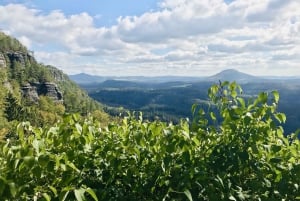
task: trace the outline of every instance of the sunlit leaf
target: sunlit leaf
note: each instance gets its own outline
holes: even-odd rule
[[[85,189],[81,188],[79,189],[75,189],[74,192],[75,196],[77,201],[85,201],[86,200],[84,194],[85,193]]]
[[[95,201],[98,201],[98,199],[95,193],[91,188],[87,188],[85,191],[90,194]]]
[[[184,192],[184,193],[189,200],[189,201],[193,201],[193,199],[191,193],[187,188]]]
[[[272,91],[272,95],[273,93],[275,103],[278,103],[279,101],[279,95],[278,91]]]

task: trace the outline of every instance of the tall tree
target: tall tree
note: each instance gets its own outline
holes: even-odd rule
[[[12,93],[9,92],[5,98],[4,109],[4,114],[8,121],[19,120],[21,119],[23,115],[22,114],[22,108],[18,102],[18,100],[14,97]]]

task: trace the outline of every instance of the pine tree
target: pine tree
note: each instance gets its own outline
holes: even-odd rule
[[[5,99],[4,108],[4,114],[8,121],[19,120],[21,120],[22,116],[22,108],[19,104],[17,99],[13,96],[13,94],[9,92],[6,97]]]

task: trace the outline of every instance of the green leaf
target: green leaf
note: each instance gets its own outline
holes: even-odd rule
[[[32,156],[25,156],[23,159],[25,164],[30,168],[34,165],[35,162],[35,158]]]
[[[43,196],[46,200],[47,201],[51,201],[51,197],[46,193],[41,194],[43,195]]]
[[[277,145],[271,145],[271,149],[273,153],[274,152],[275,153],[280,151],[281,150],[281,146]]]
[[[17,192],[16,186],[14,182],[10,182],[8,183],[10,192],[13,198],[16,196]]]
[[[283,159],[276,157],[274,157],[270,159],[270,162],[276,164],[281,162],[282,160]]]
[[[82,126],[78,123],[76,123],[75,126],[77,130],[77,132],[81,134],[82,132]]]
[[[221,83],[222,88],[223,87],[229,85],[229,81],[225,81]]]
[[[245,102],[243,98],[238,97],[237,99],[241,105],[242,108],[245,108]]]
[[[231,97],[236,98],[237,94],[237,92],[235,90],[231,92]]]
[[[215,179],[216,181],[220,183],[223,188],[224,188],[224,184],[223,181],[219,176],[218,174]]]
[[[193,104],[191,109],[193,116],[195,114],[197,106],[199,106],[197,104]]]
[[[259,94],[258,99],[262,104],[263,102],[263,104],[267,102],[268,97],[267,93],[263,92]]]
[[[68,196],[68,195],[70,191],[62,191],[59,197],[59,201],[65,201]]]
[[[286,115],[283,113],[277,113],[279,114],[275,114],[274,116],[279,122],[280,123],[285,123],[286,119]]]
[[[210,116],[213,121],[216,121],[216,117],[214,113],[215,112],[210,112]]]
[[[4,178],[0,177],[0,197],[1,197],[5,188],[6,184],[6,180]]]
[[[86,192],[90,194],[95,201],[98,201],[98,199],[95,193],[91,188],[87,188],[86,191]]]
[[[39,155],[39,141],[36,139],[34,139],[33,143],[32,141],[32,146],[33,146],[37,154]]]
[[[275,103],[278,103],[279,101],[279,95],[278,91],[272,91],[272,95],[273,93]]]
[[[38,159],[38,162],[40,166],[45,167],[46,167],[50,159],[48,155],[40,155]]]
[[[56,198],[57,195],[57,191],[56,188],[52,187],[54,186],[49,186],[50,190],[52,191]]]
[[[74,163],[67,161],[67,166],[71,167],[72,169],[79,173],[80,173],[80,171],[74,164]]]
[[[74,192],[75,196],[77,201],[85,201],[86,200],[84,194],[85,193],[85,189],[81,188],[79,189],[75,189]]]
[[[184,193],[189,200],[189,201],[193,201],[193,199],[191,193],[187,188],[184,192]]]

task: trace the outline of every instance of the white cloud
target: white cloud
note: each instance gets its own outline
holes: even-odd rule
[[[65,72],[72,73],[85,71],[92,73],[126,75],[132,74],[153,75],[169,74],[180,75],[184,74],[195,75],[212,74],[217,71],[228,68],[234,68],[255,74],[283,74],[300,75],[299,60],[300,32],[300,1],[290,0],[236,0],[226,4],[223,0],[161,0],[158,11],[150,11],[138,16],[120,16],[114,25],[110,27],[97,27],[94,23],[94,19],[102,18],[101,15],[93,16],[87,13],[80,13],[68,16],[61,11],[55,10],[45,14],[37,9],[33,9],[25,5],[17,4],[0,5],[0,28],[16,37],[35,51],[39,61],[61,67]]]

